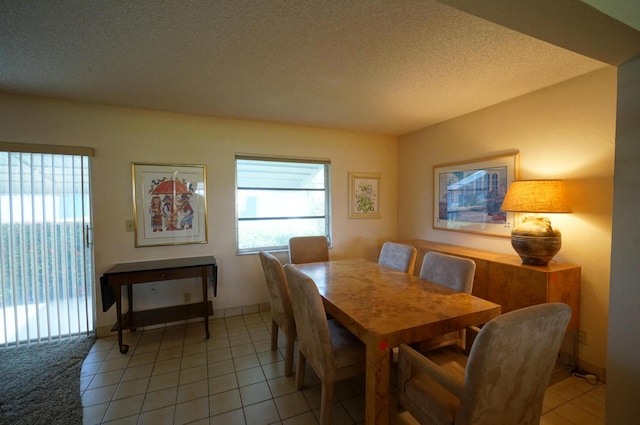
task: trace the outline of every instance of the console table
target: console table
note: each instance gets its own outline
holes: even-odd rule
[[[432,251],[473,259],[476,264],[476,269],[472,294],[479,297],[501,305],[503,313],[533,305],[548,302],[562,302],[568,304],[572,309],[572,317],[566,330],[575,330],[579,329],[580,308],[581,266],[551,261],[547,266],[534,266],[522,264],[521,259],[516,255],[501,254],[480,250],[422,240],[405,240],[398,242],[416,247],[418,252],[414,272],[415,276],[419,274],[425,252]]]
[[[137,327],[203,317],[204,321],[206,337],[209,338],[208,316],[213,314],[213,303],[208,299],[207,280],[212,279],[214,297],[217,296],[217,265],[214,256],[204,257],[184,258],[116,264],[105,272],[101,280],[114,290],[116,308],[117,312],[117,321],[111,331],[118,331],[118,341],[121,353],[127,353],[129,346],[124,344],[122,340],[122,331],[128,329],[135,331]],[[203,298],[202,302],[166,307],[134,312],[132,307],[133,303],[133,292],[132,288],[133,284],[182,279],[186,278],[201,278]],[[124,315],[122,311],[122,285],[127,287],[128,310]]]

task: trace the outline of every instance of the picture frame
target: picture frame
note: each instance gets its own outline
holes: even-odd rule
[[[132,183],[135,247],[207,243],[206,165],[196,165],[132,163]]]
[[[510,183],[518,178],[519,156],[517,152],[502,155],[461,162],[436,165],[433,168],[433,229],[447,230],[503,237],[510,237],[514,221],[514,213],[509,213],[499,210]]]
[[[349,213],[348,217],[351,219],[358,218],[381,218],[381,214],[379,209],[380,201],[380,187],[381,173],[348,172],[349,188]]]

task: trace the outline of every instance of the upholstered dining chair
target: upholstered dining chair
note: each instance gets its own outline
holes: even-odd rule
[[[425,254],[422,264],[419,276],[422,279],[445,286],[460,292],[471,293],[476,266],[473,260],[465,258],[437,252],[430,251]]]
[[[460,292],[471,293],[476,269],[476,265],[473,260],[456,256],[430,251],[425,254],[419,275],[421,279],[447,287]],[[422,352],[453,344],[465,348],[466,341],[466,329],[461,330],[435,337],[415,345],[418,349]]]
[[[295,321],[293,315],[288,287],[283,268],[279,260],[273,255],[267,252],[261,251],[259,255],[269,293],[270,300],[272,321],[271,332],[271,351],[277,350],[278,334],[278,330],[282,329],[286,336],[285,357],[285,375],[290,377],[293,373],[293,367],[294,345],[296,334]]]
[[[307,360],[322,383],[321,391],[320,424],[327,425],[331,423],[334,388],[335,382],[365,373],[365,345],[336,321],[327,319],[320,294],[313,280],[290,264],[286,264],[284,268],[290,291],[293,311],[298,335],[298,360],[296,372],[296,385],[299,390],[304,386],[305,371]]]
[[[571,307],[561,303],[546,303],[508,312],[492,320],[482,327],[470,351],[468,358],[456,347],[445,347],[424,356],[407,345],[400,345],[398,368],[397,395],[399,405],[405,409],[399,418],[408,413],[422,425],[539,425],[544,395],[571,315]]]
[[[293,237],[289,239],[289,255],[290,263],[295,264],[328,261],[329,259],[328,242],[326,236],[302,236],[298,237]]]
[[[378,264],[388,268],[412,274],[414,269],[417,254],[417,250],[415,247],[388,241],[383,244],[379,255]]]

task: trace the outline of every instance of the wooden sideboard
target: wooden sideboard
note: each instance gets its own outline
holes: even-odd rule
[[[533,305],[548,302],[562,302],[568,304],[572,309],[572,317],[568,326],[568,330],[575,330],[579,329],[580,310],[581,266],[552,261],[546,266],[532,266],[522,264],[521,259],[516,255],[501,254],[480,250],[422,240],[405,240],[398,242],[417,247],[418,252],[414,271],[414,275],[419,275],[425,253],[429,251],[435,251],[443,253],[473,259],[476,264],[476,270],[472,294],[501,305],[503,313]]]

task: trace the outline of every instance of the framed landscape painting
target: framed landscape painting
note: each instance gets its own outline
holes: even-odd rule
[[[132,163],[132,177],[135,242],[135,247],[203,243],[207,243],[206,167],[201,165],[151,164]]]
[[[502,202],[510,183],[517,179],[519,154],[517,153],[462,162],[437,165],[433,166],[433,228],[437,229],[476,233],[497,236],[509,237],[513,226],[514,214],[501,211]]]

